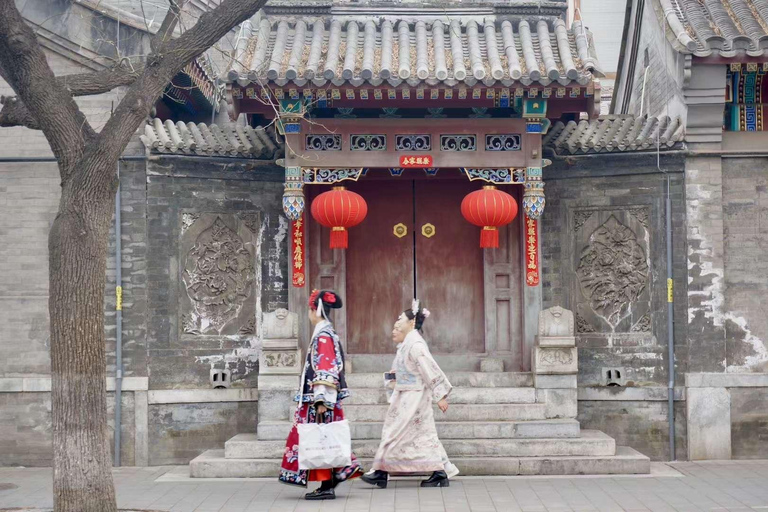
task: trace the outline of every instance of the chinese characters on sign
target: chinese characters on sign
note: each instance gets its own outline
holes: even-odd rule
[[[432,167],[433,161],[432,156],[428,155],[410,156],[404,155],[400,157],[400,168],[427,168]]]
[[[528,286],[538,286],[540,281],[540,275],[538,257],[538,242],[537,221],[529,218],[525,215],[525,244],[526,282]]]
[[[293,223],[292,232],[292,249],[293,271],[293,283],[294,287],[303,287],[305,283],[304,246],[304,217],[303,215]]]

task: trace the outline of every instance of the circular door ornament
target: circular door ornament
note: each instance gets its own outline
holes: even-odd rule
[[[430,223],[429,223],[422,225],[422,235],[427,238],[430,238],[434,236],[436,232],[436,229],[434,225]]]
[[[406,225],[402,223],[400,223],[394,226],[393,231],[394,235],[398,238],[402,238],[406,236],[408,231]]]

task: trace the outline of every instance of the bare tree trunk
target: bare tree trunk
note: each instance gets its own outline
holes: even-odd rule
[[[104,297],[108,236],[114,205],[114,192],[105,179],[91,180],[87,185],[75,178],[64,183],[58,214],[49,235],[49,268],[52,383],[52,409],[54,456],[54,505],[56,512],[113,512],[117,510],[113,483],[107,424],[104,316]],[[97,170],[92,163],[92,169],[75,169],[76,175],[94,176],[94,171],[103,177],[116,174],[114,169]]]

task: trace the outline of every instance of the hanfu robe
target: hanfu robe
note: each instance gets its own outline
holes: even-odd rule
[[[324,404],[329,410],[320,417],[320,422],[326,423],[343,420],[344,416],[341,401],[349,395],[344,374],[344,354],[339,339],[329,321],[322,321],[315,328],[305,362],[305,378],[300,391],[293,400],[300,403],[294,415],[293,427],[287,438],[279,478],[282,483],[306,486],[308,481],[320,481],[331,480],[333,476],[339,482],[362,475],[362,470],[354,454],[352,454],[351,465],[343,468],[332,468],[316,470],[299,470],[298,463],[299,438],[296,424],[300,424],[318,422],[317,404]]]
[[[452,386],[433,358],[425,341],[417,330],[410,332],[398,347],[392,370],[395,374],[394,388],[391,392],[389,409],[386,415],[382,433],[382,440],[373,463],[373,469],[396,473],[427,473],[441,470],[456,474],[455,466],[450,463],[445,450],[437,435],[433,409],[433,403],[447,397],[452,390]]]

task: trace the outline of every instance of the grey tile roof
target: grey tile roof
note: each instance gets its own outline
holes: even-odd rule
[[[661,23],[667,27],[667,34],[677,49],[682,52],[699,56],[717,55],[728,58],[743,56],[755,57],[768,55],[768,0],[654,0],[654,7]]]
[[[256,24],[244,23],[232,68],[227,74],[227,81],[240,83],[270,81],[281,86],[292,83],[300,87],[309,84],[317,86],[350,84],[356,86],[368,83],[375,86],[385,84],[396,86],[404,82],[414,86],[422,83],[454,85],[461,82],[471,85],[481,82],[489,86],[499,82],[507,86],[515,83],[548,85],[552,83],[585,85],[595,76],[602,76],[595,54],[591,34],[577,21],[569,31],[562,19],[550,16],[524,19],[493,15],[455,15],[425,14],[381,16],[348,15],[296,16],[270,16],[263,18]]]
[[[566,124],[559,121],[552,126],[542,141],[544,147],[558,155],[575,155],[580,154],[655,150],[658,140],[662,149],[672,148],[683,140],[684,128],[679,119],[667,117],[653,118],[626,115],[624,116],[606,116],[589,121],[583,120],[579,122],[570,121]]]
[[[144,126],[144,132],[140,137],[145,146],[152,152],[159,153],[232,157],[247,157],[256,159],[271,160],[277,158],[283,151],[283,142],[272,126],[266,128],[260,127],[254,128],[237,124],[228,125],[184,123],[167,120],[163,123],[160,119],[154,118]]]

